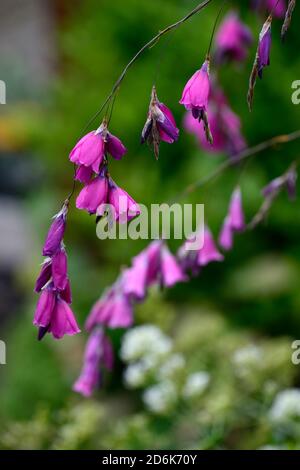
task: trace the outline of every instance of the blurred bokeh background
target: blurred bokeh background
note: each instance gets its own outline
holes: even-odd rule
[[[121,449],[215,449],[300,448],[300,367],[291,363],[292,341],[300,337],[300,222],[298,201],[290,203],[284,193],[278,198],[266,222],[255,230],[236,237],[234,249],[227,255],[224,263],[210,265],[193,281],[165,292],[153,291],[145,303],[136,308],[136,329],[151,342],[154,356],[165,341],[170,345],[168,357],[159,358],[148,375],[134,366],[134,360],[119,355],[123,331],[111,334],[116,353],[116,366],[94,398],[87,401],[70,390],[80,370],[86,333],[58,342],[49,337],[39,344],[32,321],[36,300],[33,287],[41,261],[41,248],[51,219],[70,190],[73,172],[67,156],[87,122],[101,104],[124,66],[140,47],[164,26],[179,18],[196,5],[197,0],[25,0],[0,0],[0,36],[1,78],[7,85],[7,104],[0,107],[0,336],[7,346],[7,365],[0,365],[0,448]],[[146,53],[127,76],[119,93],[110,127],[125,143],[129,151],[122,162],[111,162],[111,172],[115,180],[141,204],[162,203],[196,179],[208,174],[228,156],[207,154],[199,148],[194,138],[183,130],[177,145],[163,145],[158,163],[147,147],[140,147],[139,136],[146,116],[152,84],[156,80],[159,96],[172,110],[181,129],[184,111],[178,103],[185,82],[203,61],[216,15],[221,2],[217,0],[192,20]],[[241,117],[245,137],[249,145],[299,128],[300,107],[291,103],[291,83],[300,78],[299,31],[300,10],[296,9],[291,29],[284,45],[280,42],[281,19],[274,22],[271,65],[256,89],[254,111],[249,115],[245,98],[256,44],[244,65],[227,64],[219,70],[218,78],[234,111]],[[115,279],[121,267],[147,245],[145,241],[98,241],[93,218],[72,208],[65,239],[68,252],[75,311],[82,326],[92,304]],[[247,219],[252,217],[262,203],[261,188],[273,178],[281,174],[299,154],[299,142],[268,150],[253,158],[240,178],[240,168],[232,168],[210,184],[187,198],[184,202],[204,203],[206,220],[216,236],[224,217],[233,187],[240,179]],[[263,19],[251,10],[249,2],[232,2],[257,38]],[[176,395],[178,388],[185,381],[185,391],[180,400]],[[171,241],[170,246],[175,252],[179,243]]]

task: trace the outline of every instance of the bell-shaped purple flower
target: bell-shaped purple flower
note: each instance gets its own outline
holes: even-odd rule
[[[164,244],[161,251],[161,260],[160,277],[162,286],[170,288],[178,283],[187,281],[187,278],[182,269],[175,256],[169,251],[168,247]]]
[[[142,131],[141,140],[142,144],[146,142],[153,146],[155,156],[158,160],[159,154],[159,150],[160,140],[171,144],[178,140],[179,135],[179,131],[172,113],[169,108],[159,101],[157,95],[155,86],[153,86],[147,121]]]
[[[102,328],[96,328],[91,334],[88,340],[84,356],[84,364],[81,373],[79,377],[73,386],[73,390],[81,394],[86,397],[90,397],[95,389],[101,384],[101,374],[103,367],[109,370],[111,370],[113,366],[113,351],[112,346],[108,338],[106,337]]]
[[[222,61],[226,59],[242,62],[247,56],[248,49],[252,42],[252,35],[250,29],[240,21],[238,14],[235,12],[229,12],[220,26],[215,39],[217,49],[216,54],[217,58]]]
[[[67,275],[67,256],[64,248],[60,250],[53,256],[52,261],[52,276],[54,287],[56,290],[60,291],[64,291],[67,285],[68,278]]]
[[[52,276],[52,263],[51,258],[47,258],[42,265],[42,267],[39,275],[36,281],[35,288],[35,292],[39,293],[46,284],[48,283]]]
[[[210,93],[209,66],[209,60],[207,59],[202,66],[189,80],[184,88],[180,104],[183,104],[187,110],[191,110],[194,117],[198,119],[203,111],[207,111],[209,95]]]
[[[108,203],[112,206],[115,220],[121,223],[125,223],[140,214],[140,210],[139,206],[127,192],[116,185],[114,181],[110,177],[109,180]]]
[[[103,162],[105,153],[105,143],[100,133],[96,131],[92,131],[79,140],[79,141],[76,145],[71,152],[69,157],[71,162],[72,162],[79,166],[83,165],[83,166],[87,167],[96,173],[100,172],[100,167]]]
[[[224,260],[224,256],[219,252],[214,241],[212,234],[208,227],[205,227],[204,232],[204,243],[202,248],[198,251],[197,258],[197,264],[202,267],[207,265],[213,262],[220,262]]]
[[[51,320],[49,325],[48,332],[52,334],[55,339],[61,339],[65,335],[74,335],[81,332],[77,324],[74,314],[71,309],[67,302],[66,302],[59,297],[57,297],[54,309],[51,316]]]
[[[93,179],[82,189],[77,198],[76,203],[76,207],[79,209],[85,210],[91,214],[95,214],[97,212],[97,208],[102,204],[106,204],[108,197],[108,178],[106,172],[102,171],[100,175],[97,176]]]
[[[68,209],[68,205],[69,204],[65,203],[62,209],[58,214],[54,216],[54,220],[49,230],[44,244],[43,251],[43,256],[47,256],[51,257],[60,249],[61,243],[63,239],[64,234],[66,225],[66,217]]]
[[[219,239],[219,243],[222,248],[226,250],[230,250],[233,245],[233,234],[236,232],[242,232],[245,228],[245,221],[243,209],[242,204],[242,198],[241,191],[239,187],[237,187],[232,194],[229,206],[228,213],[224,221],[220,234]]]

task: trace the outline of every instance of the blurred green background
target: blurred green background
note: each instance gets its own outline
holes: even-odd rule
[[[300,337],[300,256],[298,202],[290,203],[284,193],[278,198],[266,222],[255,230],[236,237],[234,249],[226,255],[225,263],[210,265],[193,281],[166,292],[153,291],[145,303],[136,308],[136,325],[154,324],[172,339],[172,353],[184,358],[185,367],[169,379],[177,391],[189,375],[202,371],[209,377],[208,384],[193,397],[171,400],[163,413],[152,409],[143,398],[146,389],[159,383],[154,369],[140,386],[128,386],[123,378],[127,365],[118,357],[123,331],[112,333],[117,359],[113,374],[106,379],[104,388],[91,400],[85,400],[70,390],[80,370],[86,333],[57,342],[50,337],[38,344],[32,318],[37,298],[32,292],[41,260],[41,248],[51,218],[58,210],[72,183],[73,169],[68,160],[68,153],[80,136],[85,124],[101,104],[124,66],[140,47],[163,27],[184,15],[198,3],[194,0],[88,0],[40,2],[37,11],[30,0],[29,25],[36,34],[31,47],[20,54],[18,42],[4,63],[3,76],[7,84],[7,105],[1,107],[0,123],[1,185],[1,244],[1,338],[7,345],[7,365],[0,365],[0,448],[118,449],[155,448],[217,449],[300,448],[300,368],[291,363],[291,342]],[[210,155],[199,149],[195,139],[182,129],[179,141],[173,145],[162,144],[160,159],[156,161],[150,149],[140,146],[139,138],[146,116],[152,84],[156,80],[158,95],[172,110],[181,129],[184,110],[178,103],[185,82],[203,62],[214,21],[221,3],[216,0],[202,12],[147,52],[126,77],[117,98],[110,129],[126,143],[129,152],[121,162],[111,162],[110,170],[114,180],[139,202],[147,204],[164,202],[193,181],[210,173],[227,157],[223,155]],[[274,21],[271,66],[256,87],[254,110],[249,114],[246,103],[247,86],[256,45],[252,47],[247,61],[241,66],[227,64],[218,71],[218,78],[234,111],[241,117],[245,137],[249,145],[298,129],[300,107],[291,103],[291,83],[300,78],[300,40],[296,27],[299,22],[300,10],[296,9],[285,45],[280,42],[281,19]],[[73,291],[73,307],[82,326],[92,304],[115,279],[121,267],[147,245],[145,241],[98,241],[94,219],[72,207],[65,239],[69,258],[69,270]],[[298,155],[299,142],[295,142],[268,150],[251,159],[241,176],[240,168],[232,168],[182,202],[204,203],[206,220],[216,237],[226,212],[230,195],[237,181],[241,183],[247,220],[251,219],[262,202],[261,189],[269,180],[281,174]],[[234,2],[256,39],[263,20],[250,10],[248,2]],[[12,240],[5,229],[11,213],[15,214]],[[29,61],[36,51],[43,59],[38,70]],[[11,263],[5,254],[8,240],[12,254],[20,252]],[[170,241],[173,252],[178,248],[178,241]],[[9,28],[17,27],[19,19],[15,17]],[[38,39],[47,37],[50,44],[43,45]],[[13,8],[6,15],[16,13]]]

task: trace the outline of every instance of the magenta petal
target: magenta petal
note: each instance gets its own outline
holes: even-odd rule
[[[124,156],[127,151],[126,147],[123,144],[120,139],[113,135],[109,133],[107,135],[106,148],[107,152],[114,158],[118,160],[119,160]]]
[[[132,306],[129,300],[126,296],[121,293],[117,293],[114,298],[112,302],[111,310],[109,318],[107,324],[110,328],[127,328],[133,325],[133,315]]]
[[[72,311],[68,304],[63,300],[57,298],[55,305],[52,315],[49,330],[52,334],[54,338],[59,339],[66,335],[74,335],[81,332],[77,324],[76,320]]]
[[[87,167],[91,167],[95,173],[99,173],[99,168],[103,160],[105,147],[103,138],[101,134],[93,131],[83,137],[76,145],[70,154],[70,161],[78,165],[83,165]]]
[[[85,327],[87,331],[91,331],[94,327],[98,325],[107,324],[110,312],[111,306],[110,299],[114,293],[110,292],[110,293],[97,301],[94,305],[86,321]]]
[[[36,282],[35,287],[35,292],[39,293],[42,289],[47,283],[50,279],[52,275],[51,263],[51,259],[47,259],[42,265],[42,267],[39,275]]]
[[[62,291],[66,288],[67,282],[67,256],[64,248],[56,253],[52,259],[52,273],[53,283],[55,288]]]
[[[107,203],[108,183],[106,176],[100,175],[94,179],[83,188],[77,198],[76,203],[76,207],[87,211],[91,214],[95,214],[99,205]]]
[[[114,209],[115,217],[117,221],[121,223],[125,223],[140,214],[140,210],[139,206],[127,192],[122,189],[118,187],[112,182],[109,189],[109,204],[111,204]]]
[[[173,143],[177,140],[179,135],[179,131],[177,127],[176,128],[176,123],[172,113],[169,108],[162,103],[158,103],[158,107],[162,113],[163,120],[159,119],[157,121],[157,125],[159,132],[161,140],[168,143]]]
[[[221,247],[225,250],[229,250],[232,249],[233,243],[233,231],[231,225],[230,218],[227,216],[224,221],[219,237],[219,243]]]
[[[90,181],[92,177],[93,173],[93,169],[91,167],[83,166],[85,165],[80,165],[77,169],[76,171],[75,180],[77,180],[84,184],[88,184]]]
[[[183,91],[182,97],[179,104],[183,104],[186,108],[191,110],[195,108],[200,110],[207,109],[210,90],[209,71],[209,65],[208,61],[205,61],[200,70],[196,71],[194,75],[190,79],[187,83]]]
[[[52,313],[54,308],[56,299],[56,295],[54,291],[49,288],[45,288],[47,289],[43,290],[39,298],[36,309],[33,322],[34,325],[40,327],[46,327],[50,324],[51,318]]]
[[[161,256],[161,268],[162,282],[163,286],[167,287],[171,287],[180,282],[185,282],[187,279],[175,257],[171,253],[167,247],[163,245]]]
[[[204,243],[203,248],[199,250],[197,258],[197,262],[199,266],[205,266],[209,264],[211,262],[217,262],[222,261],[224,260],[224,256],[219,252],[216,246],[212,235],[209,229],[206,226],[204,234]]]
[[[122,287],[124,294],[140,300],[144,298],[146,293],[146,288],[148,268],[148,264],[147,259],[144,253],[142,253],[134,258],[132,267],[125,270],[122,274]]]
[[[63,300],[69,304],[73,303],[72,302],[72,299],[70,283],[69,279],[67,279],[66,285],[63,291],[60,292],[60,296],[62,300]]]
[[[239,187],[234,190],[234,191],[232,195],[229,210],[229,215],[232,229],[236,231],[240,231],[244,230],[245,226],[244,214],[243,212],[242,201],[242,197],[240,188]]]
[[[64,235],[66,224],[66,208],[64,207],[60,213],[55,216],[54,220],[50,228],[45,241],[43,249],[43,256],[53,256],[60,247]]]

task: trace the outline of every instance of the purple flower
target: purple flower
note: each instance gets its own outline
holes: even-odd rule
[[[97,176],[93,179],[82,189],[77,198],[76,203],[76,208],[85,210],[91,214],[95,214],[97,212],[97,208],[102,204],[106,204],[108,196],[108,178],[105,172],[102,171],[100,175]]]
[[[271,181],[262,191],[264,197],[273,197],[277,195],[283,188],[286,188],[289,198],[293,201],[296,197],[296,193],[297,173],[296,169],[294,165],[292,165],[287,172]]]
[[[91,334],[88,340],[84,356],[84,364],[81,373],[79,377],[73,386],[73,390],[81,394],[86,397],[90,397],[95,389],[100,385],[101,379],[101,371],[103,367],[109,370],[111,370],[113,366],[113,351],[112,346],[108,338],[106,337],[102,328],[96,328]]]
[[[235,155],[242,151],[246,146],[245,140],[241,132],[241,122],[239,116],[231,110],[223,93],[219,90],[215,90],[208,106],[208,113],[210,117],[210,128],[213,139],[213,144],[210,144],[207,140],[205,131],[201,123],[194,119],[190,111],[185,115],[184,122],[185,129],[189,132],[195,135],[199,142],[200,146],[209,152],[214,153],[225,152],[231,156]]]
[[[66,224],[66,217],[68,209],[68,204],[65,203],[62,209],[58,214],[54,216],[54,220],[49,230],[44,244],[43,251],[43,256],[48,256],[52,257],[60,248],[62,240],[64,235]]]
[[[242,198],[241,191],[239,187],[237,187],[232,194],[230,202],[229,207],[228,213],[224,221],[219,238],[219,243],[222,248],[226,250],[230,250],[233,245],[233,234],[236,232],[242,232],[245,228],[245,222],[243,209],[242,204]]]
[[[63,291],[66,289],[68,279],[67,274],[67,256],[65,250],[66,249],[62,249],[59,251],[53,256],[52,261],[52,276],[54,287],[56,290]]]
[[[183,272],[180,265],[177,260],[175,256],[169,251],[168,247],[164,244],[161,251],[161,263],[160,274],[161,284],[165,287],[171,287],[175,285],[180,282],[185,282],[187,279],[186,275]]]
[[[104,121],[98,129],[87,134],[79,141],[70,153],[70,161],[77,165],[86,167],[97,174],[100,172],[102,164],[107,153],[108,153],[114,158],[118,160],[122,158],[127,151],[122,142],[108,131],[106,122]],[[83,169],[79,171],[79,177],[77,173],[76,177],[81,181],[86,179],[88,173],[83,173]]]
[[[272,12],[273,15],[277,17],[281,18],[284,16],[286,8],[286,1],[284,0],[252,0],[252,8],[264,14],[266,12],[270,14]]]
[[[210,94],[209,66],[209,60],[207,59],[203,64],[200,70],[196,71],[194,75],[190,78],[185,87],[183,91],[182,97],[179,104],[183,104],[187,109],[192,111],[194,118],[198,119],[201,115],[202,112],[207,110],[209,94]]]
[[[142,132],[141,139],[142,144],[147,141],[150,145],[153,145],[155,155],[158,160],[159,154],[159,150],[160,140],[171,144],[178,140],[179,135],[179,131],[172,113],[163,103],[159,102],[157,95],[155,86],[153,86],[147,121],[146,122]]]
[[[77,167],[75,176],[75,180],[77,180],[84,184],[88,184],[91,180],[93,175],[93,170],[91,167],[83,166],[85,165],[81,165]]]
[[[205,227],[204,234],[204,242],[203,246],[198,252],[197,258],[197,262],[198,266],[205,266],[211,263],[212,262],[220,262],[224,260],[224,256],[219,252],[216,246],[211,232],[208,227]]]
[[[252,42],[252,35],[250,29],[241,22],[236,12],[230,12],[225,18],[220,26],[216,36],[217,56],[220,60],[224,60],[226,58],[237,61],[243,61],[246,57],[248,48]]]
[[[42,265],[42,267],[39,275],[36,282],[35,287],[35,292],[39,293],[42,289],[48,282],[51,278],[52,274],[52,263],[51,258],[47,258]]]
[[[39,328],[39,339],[42,339],[47,332],[52,333],[54,338],[59,339],[66,335],[73,335],[79,333],[80,331],[75,319],[74,315],[67,302],[63,300],[55,289],[53,285],[50,285],[43,290],[42,290],[36,309],[33,324]]]
[[[262,78],[263,70],[265,67],[270,65],[270,54],[272,39],[271,32],[271,28],[272,18],[268,18],[268,19],[264,24],[261,32],[259,36],[259,43],[258,47],[257,56],[258,74],[260,78]]]
[[[114,216],[115,220],[121,223],[125,223],[140,214],[140,210],[139,206],[127,192],[116,185],[114,181],[109,177],[109,183],[108,202],[113,208]]]
[[[91,331],[95,326],[100,325],[106,326],[110,328],[129,328],[133,323],[133,316],[132,305],[129,298],[122,291],[120,283],[118,281],[109,291],[105,293],[103,297],[96,302],[89,315],[86,322],[86,327],[87,331]]]
[[[135,300],[141,300],[145,298],[147,286],[148,264],[147,255],[143,252],[134,258],[132,263],[132,267],[127,269],[123,271],[122,276],[122,287],[124,294]]]

